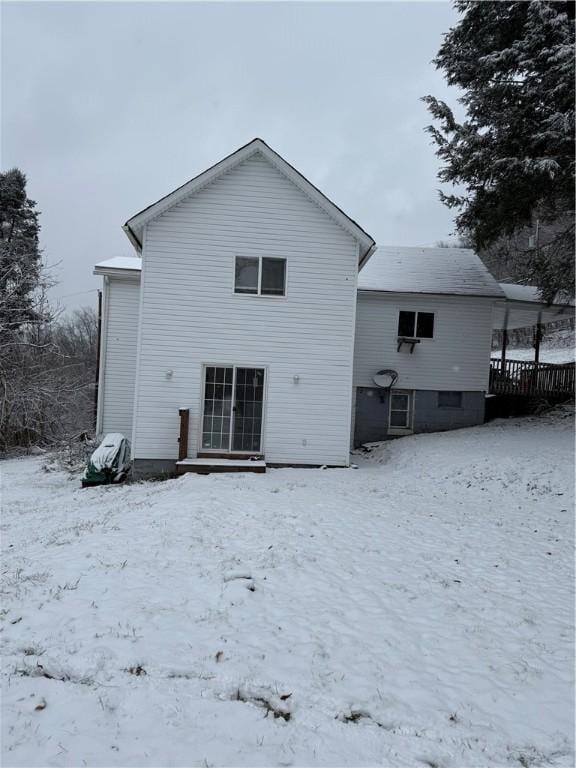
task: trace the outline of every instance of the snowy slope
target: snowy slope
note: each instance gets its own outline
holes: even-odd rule
[[[2,745],[4,766],[439,766],[573,766],[573,498],[573,418],[549,416],[394,441],[359,459],[359,470],[272,470],[264,475],[185,476],[173,481],[79,490],[78,477],[42,472],[40,458],[3,462],[3,608],[0,625],[3,657]]]

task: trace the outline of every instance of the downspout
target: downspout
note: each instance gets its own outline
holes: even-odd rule
[[[97,430],[98,404],[99,390],[100,363],[101,349],[102,317],[102,291],[98,290],[98,303],[97,342],[96,362],[95,381],[94,402],[93,409],[94,407],[93,417],[94,427],[95,433]]]
[[[97,408],[96,431],[97,436],[102,432],[103,413],[106,366],[107,335],[108,323],[109,285],[109,278],[106,274],[103,278],[102,311],[102,316],[100,342],[99,365],[98,395]]]

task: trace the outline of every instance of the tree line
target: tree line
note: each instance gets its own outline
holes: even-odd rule
[[[443,202],[456,212],[456,231],[470,242],[498,277],[539,286],[543,298],[549,302],[559,293],[574,295],[575,192],[574,140],[575,136],[575,3],[561,0],[525,0],[518,2],[455,0],[459,21],[447,32],[434,62],[449,84],[457,89],[460,116],[445,102],[430,95],[423,98],[436,123],[428,127],[442,164],[438,178],[452,188],[439,193]]]
[[[39,216],[35,202],[27,197],[25,175],[16,168],[0,175],[0,453],[5,455],[15,449],[33,446],[51,446],[71,437],[93,431],[98,324],[96,311],[92,308],[79,309],[66,316],[59,315],[49,304],[47,297],[50,280],[43,267],[39,242]]]

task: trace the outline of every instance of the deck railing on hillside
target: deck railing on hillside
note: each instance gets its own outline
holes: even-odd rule
[[[505,360],[503,364],[500,358],[492,358],[490,366],[490,393],[539,397],[557,397],[573,394],[575,385],[575,363],[557,364],[537,363],[529,361]]]

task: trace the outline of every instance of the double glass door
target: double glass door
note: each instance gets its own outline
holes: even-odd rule
[[[202,449],[226,452],[236,452],[259,453],[261,449],[261,440],[264,394],[265,368],[258,368],[231,366],[224,367],[206,366],[205,371],[202,435]]]

